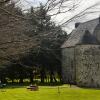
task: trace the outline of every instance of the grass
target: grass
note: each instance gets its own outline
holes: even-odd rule
[[[58,86],[40,86],[38,91],[30,91],[26,89],[26,86],[21,86],[17,87],[13,86],[8,87],[5,89],[1,89],[0,92],[0,100],[100,100],[100,90],[92,89],[86,89],[80,88],[73,86],[72,85],[71,89],[69,85],[62,85],[64,86],[59,86],[59,92],[58,90]]]

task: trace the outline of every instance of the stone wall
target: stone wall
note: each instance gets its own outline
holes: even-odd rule
[[[63,82],[66,83],[70,83],[68,82],[72,83],[75,83],[75,70],[74,57],[74,48],[63,48],[62,51],[62,72]]]
[[[78,86],[89,87],[100,87],[100,46],[98,45],[77,45],[75,49],[75,53],[76,67],[76,81]]]

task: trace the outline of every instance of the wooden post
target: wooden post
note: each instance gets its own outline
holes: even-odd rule
[[[60,95],[60,89],[58,85],[58,92]]]

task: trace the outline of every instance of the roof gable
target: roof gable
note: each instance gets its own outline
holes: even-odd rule
[[[85,30],[85,32],[83,36],[78,43],[79,44],[99,44],[99,43],[94,35],[92,34],[87,30]]]
[[[86,30],[89,30],[90,34],[93,34],[95,28],[99,23],[99,19],[98,18],[87,22],[82,23],[75,29],[71,32],[70,36],[67,41],[65,41],[63,45],[62,44],[61,48],[72,47],[79,43],[82,38],[84,35]]]

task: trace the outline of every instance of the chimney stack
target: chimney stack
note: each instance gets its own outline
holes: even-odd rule
[[[76,23],[75,24],[75,28],[77,28],[80,24],[80,22]]]
[[[99,24],[100,22],[100,14],[99,16]]]

